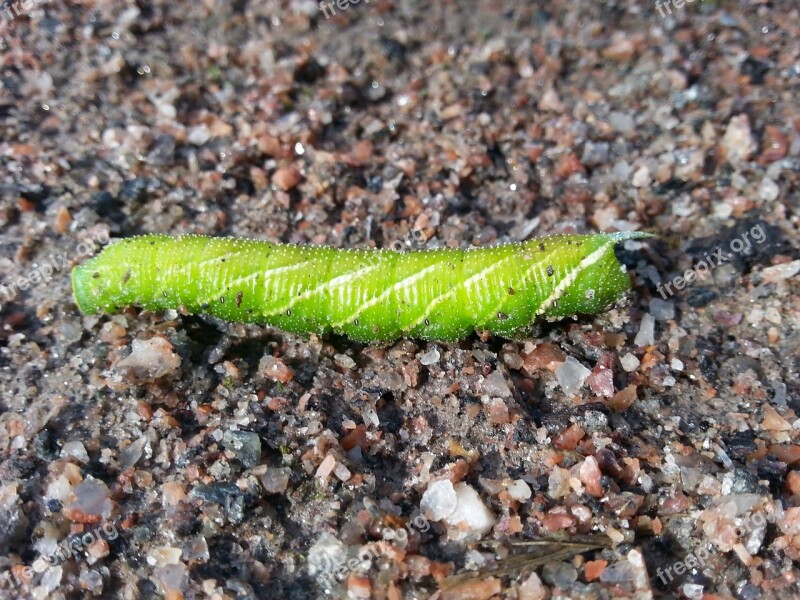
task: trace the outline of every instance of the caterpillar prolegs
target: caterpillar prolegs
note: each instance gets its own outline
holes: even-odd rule
[[[113,312],[132,304],[152,310],[181,308],[192,314],[208,314],[230,321],[260,323],[301,334],[334,332],[362,342],[387,342],[403,337],[447,342],[461,339],[477,328],[504,337],[521,337],[537,319],[555,320],[578,314],[596,314],[615,302],[630,286],[629,277],[613,253],[616,243],[650,236],[644,232],[626,232],[610,234],[559,235],[499,246],[467,250],[442,249],[401,252],[390,250],[343,250],[326,247],[282,245],[263,241],[199,236],[146,235],[124,239],[104,249],[102,253],[72,271],[74,298],[83,313]]]

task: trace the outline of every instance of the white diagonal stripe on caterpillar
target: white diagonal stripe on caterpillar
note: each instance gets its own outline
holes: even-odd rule
[[[409,331],[416,327],[430,317],[433,308],[458,291],[459,287],[467,288],[473,282],[485,277],[491,271],[511,259],[518,258],[513,254],[496,262],[461,282],[450,290],[436,297],[425,309],[421,317],[401,329]]]
[[[252,251],[252,249],[246,246],[235,248],[213,258],[203,260],[189,265],[193,268],[201,268],[207,265],[219,262],[223,262],[223,259],[227,260],[234,256],[244,253],[248,251]]]
[[[524,290],[526,285],[537,272],[533,268],[529,268],[520,280],[514,284],[519,290]],[[486,316],[497,314],[508,300],[510,296],[505,295],[502,301],[490,311],[487,311]],[[505,289],[505,283],[501,281],[501,289]],[[536,265],[539,269],[539,273],[541,274],[541,268],[539,264]]]
[[[336,328],[340,327],[344,324],[353,321],[366,310],[379,302],[393,292],[403,287],[407,287],[426,275],[430,271],[440,268],[442,262],[438,262],[425,268],[418,272],[395,283],[382,292],[377,296],[368,301],[364,301],[359,307],[357,311],[353,313],[346,318],[335,323],[331,323],[331,328]]]
[[[279,267],[266,271],[259,271],[234,279],[233,281],[225,282],[221,285],[214,286],[220,288],[229,288],[234,287],[246,282],[251,281],[262,275],[266,281],[273,274],[280,274],[296,270],[300,267],[308,266],[308,259],[303,261]],[[202,306],[212,301],[217,299],[225,294],[225,289],[222,289],[213,295],[197,303],[198,305]]]
[[[364,268],[360,268],[355,271],[351,271],[338,276],[331,280],[323,283],[295,297],[287,304],[269,313],[262,315],[266,317],[275,316],[293,308],[297,302],[311,297],[320,292],[348,283],[353,279],[364,275],[384,265],[376,261],[375,263]]]
[[[554,303],[558,301],[566,290],[584,270],[590,267],[603,258],[608,250],[614,246],[614,242],[603,245],[587,256],[570,272],[557,284],[550,296],[541,303],[534,316],[537,317],[542,316]]]

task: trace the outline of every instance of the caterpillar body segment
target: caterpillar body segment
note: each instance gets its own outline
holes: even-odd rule
[[[281,245],[263,241],[195,236],[146,235],[124,239],[106,248],[101,254],[73,270],[72,281],[77,306],[85,313],[113,312],[131,304],[154,310],[182,308],[192,314],[209,314],[226,320],[270,325],[298,334],[335,332],[361,342],[387,342],[403,337],[450,342],[466,337],[477,328],[505,337],[520,337],[536,320],[554,320],[578,314],[596,314],[615,302],[630,286],[629,278],[615,257],[614,246],[623,240],[648,237],[647,233],[625,232],[616,234],[562,235],[532,239],[525,242],[478,249],[445,249],[399,252],[392,250],[342,250],[326,247]]]

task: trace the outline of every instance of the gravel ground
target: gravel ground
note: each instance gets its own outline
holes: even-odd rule
[[[793,0],[709,1],[665,5],[633,2],[410,2],[375,0],[321,10],[315,1],[83,2],[17,1],[3,14],[0,113],[0,593],[3,598],[437,598],[441,600],[649,597],[723,598],[798,597],[800,548],[800,246],[797,234],[800,185],[800,10]],[[374,348],[339,338],[304,339],[272,329],[231,325],[170,311],[82,317],[72,299],[67,270],[111,239],[147,232],[220,234],[343,247],[482,246],[546,233],[651,230],[658,238],[619,249],[635,284],[628,302],[598,317],[545,326],[521,342],[476,335],[454,345],[406,341]]]

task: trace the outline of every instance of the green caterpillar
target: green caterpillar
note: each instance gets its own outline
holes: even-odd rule
[[[262,241],[196,236],[147,235],[125,239],[106,248],[103,252],[72,271],[72,283],[76,303],[84,313],[113,312],[134,303],[152,311],[180,307],[193,314],[206,313],[230,321],[261,323],[299,334],[334,332],[362,342],[388,342],[403,337],[450,342],[466,337],[476,328],[509,338],[523,337],[537,319],[555,320],[578,314],[595,314],[617,301],[630,286],[629,277],[614,255],[614,245],[625,240],[651,237],[638,231],[611,234],[563,235],[533,239],[525,242],[478,249],[444,249],[403,252],[388,250],[342,250],[326,247],[291,246]]]

